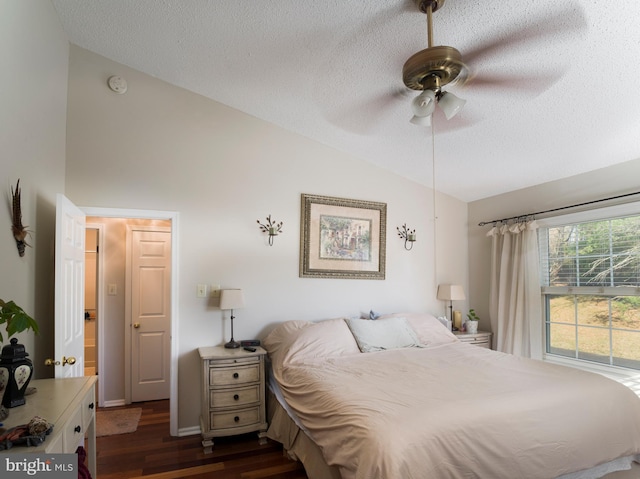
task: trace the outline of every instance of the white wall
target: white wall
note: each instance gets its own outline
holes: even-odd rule
[[[55,194],[64,192],[66,107],[67,101],[68,43],[55,11],[49,1],[2,0],[0,4],[0,63],[2,67],[0,82],[0,150],[2,205],[0,209],[0,299],[15,301],[38,321],[41,333],[36,337],[30,331],[17,336],[34,362],[36,378],[51,375],[51,371],[42,366],[45,358],[53,356],[53,243],[55,223]],[[22,191],[22,220],[32,235],[26,240],[33,246],[27,249],[24,257],[20,258],[11,232],[10,191],[19,178]]]
[[[481,319],[480,328],[490,330],[489,315],[489,286],[491,242],[486,236],[492,225],[482,227],[478,226],[480,222],[503,218],[568,206],[599,199],[640,191],[640,159],[639,159],[606,168],[512,192],[473,202],[468,204],[469,238],[469,279],[470,285],[469,306],[475,308]],[[599,206],[609,206],[626,201],[640,201],[640,194],[620,201],[603,203]],[[584,208],[555,213],[560,214],[584,210]],[[540,215],[540,219],[551,215]]]
[[[213,301],[195,297],[198,282],[244,289],[246,308],[235,312],[235,339],[262,337],[278,322],[293,319],[321,319],[370,311],[427,311],[443,314],[445,305],[435,299],[437,282],[452,281],[467,284],[467,257],[466,204],[445,195],[437,196],[437,273],[435,278],[433,211],[431,190],[328,147],[189,92],[182,90],[72,45],[70,56],[66,195],[79,206],[148,209],[179,212],[179,429],[198,426],[200,371],[197,347],[220,344],[229,338],[229,325]],[[298,278],[301,193],[351,198],[387,203],[387,272],[385,281]],[[284,222],[283,234],[269,247],[255,220],[264,220],[267,215]],[[395,227],[405,224],[417,230],[418,240],[412,251],[405,251]],[[119,96],[107,89],[107,77],[118,74],[128,80],[128,93]],[[117,390],[112,388],[104,399],[116,401]]]

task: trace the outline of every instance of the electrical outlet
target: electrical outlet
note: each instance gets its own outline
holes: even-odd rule
[[[205,298],[207,295],[207,285],[205,284],[198,284],[197,287],[197,297],[200,298]]]
[[[221,289],[219,284],[213,284],[215,285],[211,285],[211,297],[214,298],[219,298]]]

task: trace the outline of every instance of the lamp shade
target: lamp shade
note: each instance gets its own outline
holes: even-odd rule
[[[444,300],[448,300],[452,301],[455,300],[464,300],[466,299],[463,287],[461,285],[451,284],[442,284],[438,286],[437,299]]]
[[[430,90],[425,90],[417,96],[412,102],[412,108],[414,115],[421,117],[428,116],[432,114],[435,108],[436,97],[434,92]]]
[[[466,100],[460,98],[453,94],[449,92],[444,92],[439,99],[438,104],[446,116],[447,120],[449,120],[453,117],[462,109],[466,102]]]
[[[241,289],[227,289],[221,291],[220,302],[220,310],[229,310],[243,308],[244,306],[244,301],[243,294]]]
[[[415,115],[411,118],[410,123],[420,126],[424,126],[427,127],[431,126],[431,115],[423,116],[417,116]]]

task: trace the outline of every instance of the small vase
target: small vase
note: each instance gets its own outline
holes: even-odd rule
[[[476,334],[478,330],[478,321],[474,321],[468,320],[465,324],[466,328],[466,332],[472,334]]]
[[[25,404],[25,400],[24,395],[33,373],[33,365],[30,359],[27,358],[28,354],[22,344],[17,344],[17,338],[12,338],[9,345],[3,346],[0,358],[0,378],[6,378],[6,384],[2,401],[2,405],[8,408],[11,408]]]

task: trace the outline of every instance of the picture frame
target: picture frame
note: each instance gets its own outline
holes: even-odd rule
[[[301,194],[301,229],[300,278],[338,278],[384,280],[386,265],[386,203],[306,194]]]

